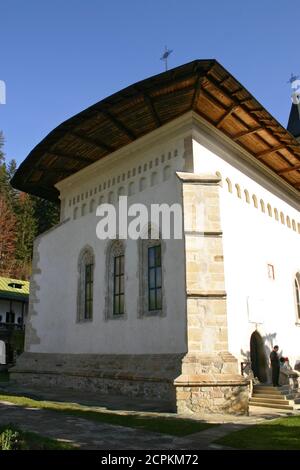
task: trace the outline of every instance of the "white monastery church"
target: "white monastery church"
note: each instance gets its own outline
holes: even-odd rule
[[[288,356],[292,367],[300,362],[300,228],[299,204],[300,184],[300,106],[295,89],[288,131],[226,70],[216,60],[197,60],[129,86],[83,111],[58,126],[33,149],[14,176],[12,183],[18,189],[61,203],[61,222],[35,240],[25,350],[12,370],[12,378],[19,382],[152,398],[168,401],[180,412],[218,412],[248,413],[249,380],[241,372],[250,361],[253,373],[262,383],[270,381],[269,354],[275,344],[279,345],[280,354]],[[139,203],[149,208],[153,204],[181,204],[183,217],[183,238],[164,238],[158,225],[156,236],[127,239],[116,233],[114,239],[99,239],[96,232],[99,216],[95,211],[107,203],[117,205],[120,196],[128,196],[128,206]],[[196,207],[202,207],[202,218],[197,216]],[[147,235],[150,225],[146,223],[142,229]]]

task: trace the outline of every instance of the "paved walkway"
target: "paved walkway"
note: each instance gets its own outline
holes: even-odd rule
[[[115,450],[128,449],[136,450],[140,449],[167,450],[165,449],[189,450],[216,449],[221,447],[212,442],[229,433],[268,419],[270,419],[296,413],[292,411],[288,413],[262,409],[257,407],[251,407],[250,416],[208,415],[201,418],[201,420],[213,423],[221,423],[221,425],[181,438],[153,432],[96,422],[43,409],[17,406],[8,402],[0,402],[0,425],[12,423],[24,430],[33,431],[45,436],[69,442],[81,449]],[[79,403],[100,411],[110,410],[119,414],[135,414],[139,416],[178,416],[173,413],[161,411],[162,403],[143,400],[140,404],[138,400],[117,396],[101,396],[90,393],[77,392],[72,390],[56,391],[52,389],[26,389],[26,393],[19,387],[0,383],[0,393],[11,392],[32,397],[36,399],[45,399],[60,402]]]

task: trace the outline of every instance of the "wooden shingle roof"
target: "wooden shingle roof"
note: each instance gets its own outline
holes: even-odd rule
[[[134,84],[106,98],[62,123],[45,137],[30,153],[20,166],[12,180],[12,184],[15,188],[54,201],[58,200],[58,192],[54,185],[61,180],[171,121],[189,111],[193,110],[226,135],[241,146],[295,189],[300,190],[300,144],[236,79],[215,60],[196,60]]]

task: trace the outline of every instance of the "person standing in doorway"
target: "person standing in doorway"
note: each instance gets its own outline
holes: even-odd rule
[[[278,345],[275,345],[271,353],[270,352],[270,357],[272,372],[272,382],[274,387],[279,386],[280,363],[279,357],[278,353],[279,347]]]

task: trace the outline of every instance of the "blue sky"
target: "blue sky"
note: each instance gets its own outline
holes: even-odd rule
[[[0,106],[0,127],[5,135],[5,152],[8,158],[14,158],[20,163],[34,146],[49,132],[61,122],[92,104],[132,83],[163,71],[163,64],[160,60],[165,44],[174,50],[169,63],[170,68],[197,59],[215,58],[237,78],[285,127],[290,109],[290,88],[287,81],[291,73],[300,74],[299,35],[300,1],[254,0],[244,2],[240,0],[213,0],[209,2],[200,0],[48,0],[0,0],[0,79],[7,83],[7,104]]]

